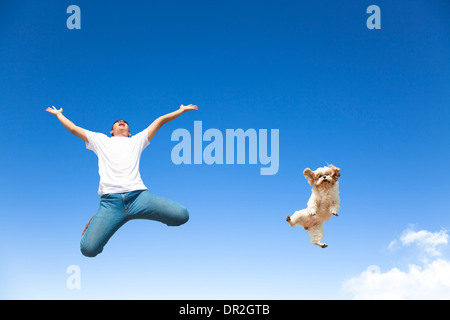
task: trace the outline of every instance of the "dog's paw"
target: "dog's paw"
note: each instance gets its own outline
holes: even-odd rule
[[[318,246],[322,248],[326,248],[328,245],[324,243],[320,242],[314,242],[313,244]]]
[[[330,213],[335,216],[338,216],[338,212],[334,210],[331,210]]]
[[[293,227],[295,226],[295,223],[292,222],[291,219],[290,215],[287,215],[286,220],[292,228]]]

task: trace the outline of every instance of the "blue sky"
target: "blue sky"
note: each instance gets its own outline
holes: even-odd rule
[[[450,259],[445,241],[436,243],[426,236],[447,234],[450,225],[448,172],[450,105],[450,4],[445,1],[233,1],[83,1],[1,1],[0,6],[0,102],[3,124],[1,168],[3,177],[0,234],[0,298],[5,299],[346,299],[361,297],[369,266],[377,265],[382,274],[390,275],[393,267],[406,274],[411,263],[432,272],[431,263]],[[77,138],[66,131],[54,117],[44,111],[49,106],[63,107],[65,115],[80,127],[107,134],[114,120],[127,119],[134,134],[148,126],[155,118],[190,103],[197,104],[200,111],[187,113],[162,128],[142,155],[140,171],[149,191],[184,204],[190,210],[190,221],[178,229],[147,221],[131,221],[116,233],[99,256],[91,260],[79,252],[80,233],[99,205],[97,157]],[[192,131],[195,120],[202,121],[203,129],[216,128],[225,134],[225,129],[280,129],[280,167],[277,175],[260,176],[260,165],[174,165],[171,160],[171,133],[179,127]],[[329,162],[341,168],[341,208],[339,216],[325,223],[326,250],[311,245],[304,229],[288,227],[285,216],[305,207],[311,191],[301,172],[305,167],[318,168]],[[68,30],[66,8],[73,3],[81,7],[81,30]],[[366,8],[374,4],[381,8],[381,30],[368,30]],[[81,271],[81,289],[68,290],[66,267],[77,264]],[[438,246],[440,255],[422,258],[423,245]],[[418,235],[415,242],[401,241],[403,235]],[[444,286],[445,296],[450,297],[450,288]]]

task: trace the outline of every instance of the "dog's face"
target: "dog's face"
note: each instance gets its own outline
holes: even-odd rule
[[[327,165],[329,166],[319,168],[314,171],[308,168],[305,169],[303,173],[306,179],[308,179],[308,183],[312,186],[318,188],[327,188],[334,185],[338,180],[340,176],[340,169],[332,165]]]

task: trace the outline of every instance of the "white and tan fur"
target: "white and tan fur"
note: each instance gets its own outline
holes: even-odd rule
[[[308,168],[302,172],[310,185],[313,186],[311,195],[307,204],[307,208],[297,211],[291,216],[287,215],[286,219],[291,227],[297,226],[301,226],[308,232],[312,243],[323,248],[327,247],[327,244],[321,242],[324,236],[323,227],[324,222],[329,221],[332,216],[338,216],[339,207],[340,203],[338,178],[340,177],[340,169],[332,165],[319,168],[314,171]]]

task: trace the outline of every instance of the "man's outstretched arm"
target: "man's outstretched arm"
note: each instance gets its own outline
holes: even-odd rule
[[[147,128],[148,130],[148,140],[150,141],[154,136],[159,129],[166,123],[171,121],[175,119],[184,113],[188,111],[194,110],[198,110],[198,106],[194,105],[191,104],[186,106],[182,105],[181,105],[179,109],[175,111],[162,116],[158,118]]]
[[[68,119],[62,114],[63,110],[61,107],[59,110],[53,106],[48,108],[47,107],[46,111],[56,116],[63,126],[71,133],[75,135],[81,139],[86,142],[88,142],[88,140],[84,129],[75,125],[73,122]]]

